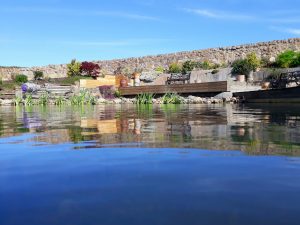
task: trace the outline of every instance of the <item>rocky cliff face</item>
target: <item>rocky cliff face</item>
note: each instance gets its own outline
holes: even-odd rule
[[[300,38],[296,38],[292,39],[267,42],[228,47],[213,48],[209,49],[181,52],[169,54],[165,54],[153,56],[149,56],[134,58],[121,59],[102,61],[94,61],[101,66],[106,73],[113,73],[119,66],[130,69],[134,69],[137,68],[150,71],[160,66],[167,68],[170,63],[175,62],[182,62],[188,60],[202,61],[207,60],[216,63],[229,63],[240,58],[244,58],[248,53],[255,52],[260,57],[266,57],[268,58],[275,57],[280,53],[288,49],[300,51]],[[45,76],[52,78],[65,77],[67,72],[66,65],[48,65],[50,66],[27,68],[0,68],[0,75],[3,80],[9,80],[13,74],[24,74],[32,78],[34,70],[39,70],[43,71]]]

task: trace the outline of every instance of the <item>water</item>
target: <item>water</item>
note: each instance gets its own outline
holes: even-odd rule
[[[30,224],[35,225],[76,224],[80,225],[97,224],[140,224],[255,224],[299,224],[300,200],[300,105],[264,105],[218,106],[208,105],[142,107],[105,105],[93,107],[0,107],[0,225]]]

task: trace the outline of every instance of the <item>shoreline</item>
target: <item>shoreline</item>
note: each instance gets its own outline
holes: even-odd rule
[[[108,99],[100,98],[96,99],[95,103],[91,104],[92,103],[72,104],[70,99],[63,99],[63,102],[60,104],[56,104],[55,99],[50,99],[46,102],[43,103],[45,104],[41,104],[39,99],[33,99],[31,103],[32,104],[26,104],[24,99],[16,103],[16,99],[0,99],[0,106],[17,106],[22,105],[26,106],[37,105],[58,105],[56,106],[65,105],[97,105],[114,104],[118,105],[119,104],[123,104],[146,105],[175,105],[175,104],[167,104],[163,103],[162,98],[163,97],[160,98],[152,99],[152,103],[146,104],[138,104],[136,98],[122,98]],[[226,98],[209,98],[193,96],[189,96],[187,97],[180,97],[181,101],[181,102],[176,104],[177,105],[184,104],[220,104],[236,104],[240,102],[238,98],[234,97]]]

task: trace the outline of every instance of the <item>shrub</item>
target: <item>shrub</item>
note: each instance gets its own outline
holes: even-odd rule
[[[164,68],[161,66],[160,66],[156,68],[155,71],[160,73],[164,73]]]
[[[80,71],[81,65],[81,63],[76,61],[76,59],[73,59],[70,64],[67,64],[67,69],[68,69],[67,73],[68,77],[76,76],[80,76],[81,75]]]
[[[212,66],[210,62],[209,61],[205,61],[201,64],[201,68],[205,70],[207,70],[211,69],[211,65]]]
[[[300,64],[297,65],[297,62],[299,58],[299,53],[296,52],[291,50],[288,50],[278,55],[276,59],[276,65],[281,68],[286,68],[293,67],[300,65]]]
[[[115,97],[119,98],[123,97],[122,96],[119,90],[116,90],[114,94]]]
[[[19,84],[22,84],[27,82],[28,81],[28,77],[26,75],[18,74],[20,75],[16,75],[15,78],[15,82]]]
[[[43,78],[43,72],[41,71],[35,71],[33,72],[34,74],[34,78],[35,80],[39,80],[39,79]]]
[[[249,55],[248,53],[246,60],[248,61],[249,65],[250,66],[252,71],[254,71],[258,68],[260,67],[261,63],[261,62],[257,57],[255,53],[250,53]]]
[[[231,71],[233,75],[244,75],[248,76],[252,70],[252,68],[248,62],[247,59],[241,59],[234,61],[232,64],[232,71]]]
[[[194,62],[194,65],[196,69],[202,69],[202,63],[200,62]]]
[[[194,62],[190,60],[186,61],[185,61],[182,66],[182,72],[183,74],[187,74],[187,73],[192,71],[195,67],[196,66],[195,62]]]
[[[168,69],[169,73],[181,73],[182,69],[181,65],[177,63],[171,63],[169,66],[169,71]]]
[[[252,53],[246,56],[248,57],[245,59],[240,59],[233,62],[232,67],[233,67],[231,72],[232,72],[233,75],[244,75],[249,76],[250,72],[256,70],[261,64],[259,59],[257,58],[255,53]]]
[[[295,67],[300,66],[300,51],[299,53],[298,51],[297,56],[293,61],[292,65],[290,66]]]
[[[80,71],[83,75],[88,76],[89,76],[95,79],[99,76],[100,72],[100,68],[101,69],[99,65],[95,63],[91,62],[82,62],[80,67]]]

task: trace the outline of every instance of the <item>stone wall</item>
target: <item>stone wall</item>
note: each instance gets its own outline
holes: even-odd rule
[[[67,70],[66,65],[47,65],[49,66],[39,67],[32,67],[28,68],[24,67],[0,67],[0,77],[3,81],[7,81],[12,80],[15,75],[19,74],[23,74],[27,76],[29,80],[32,80],[34,76],[33,73],[35,71],[41,71],[44,73],[44,77],[49,78],[62,78],[67,76]]]
[[[188,51],[169,54],[165,54],[153,56],[149,56],[133,58],[121,59],[102,61],[94,61],[97,63],[103,68],[104,73],[111,74],[120,66],[132,70],[136,68],[146,70],[152,70],[160,66],[167,68],[170,63],[175,62],[182,62],[188,60],[203,61],[208,60],[214,63],[229,63],[237,59],[246,57],[247,53],[255,52],[260,57],[265,57],[270,58],[275,57],[280,53],[288,49],[300,51],[300,38],[295,38],[293,39],[283,40],[244,45],[228,47],[213,48],[202,50]],[[50,65],[44,67],[22,68],[0,68],[0,76],[3,76],[3,79],[10,79],[11,75],[14,74],[21,73],[27,75],[31,78],[34,70],[39,70],[43,71],[46,77],[65,77],[67,72],[66,65]]]
[[[132,68],[140,68],[144,70],[152,70],[160,66],[167,68],[170,63],[175,62],[183,62],[187,60],[203,61],[207,60],[214,63],[219,63],[219,64],[232,62],[237,59],[245,58],[247,54],[255,52],[259,58],[264,57],[270,58],[275,57],[280,53],[288,49],[300,51],[300,38],[295,38],[293,39],[283,40],[244,45],[227,47],[214,48],[202,50],[188,51],[169,54],[165,54],[154,56],[149,56],[134,58],[104,61],[95,61],[106,71],[111,73],[119,66],[131,69]]]

